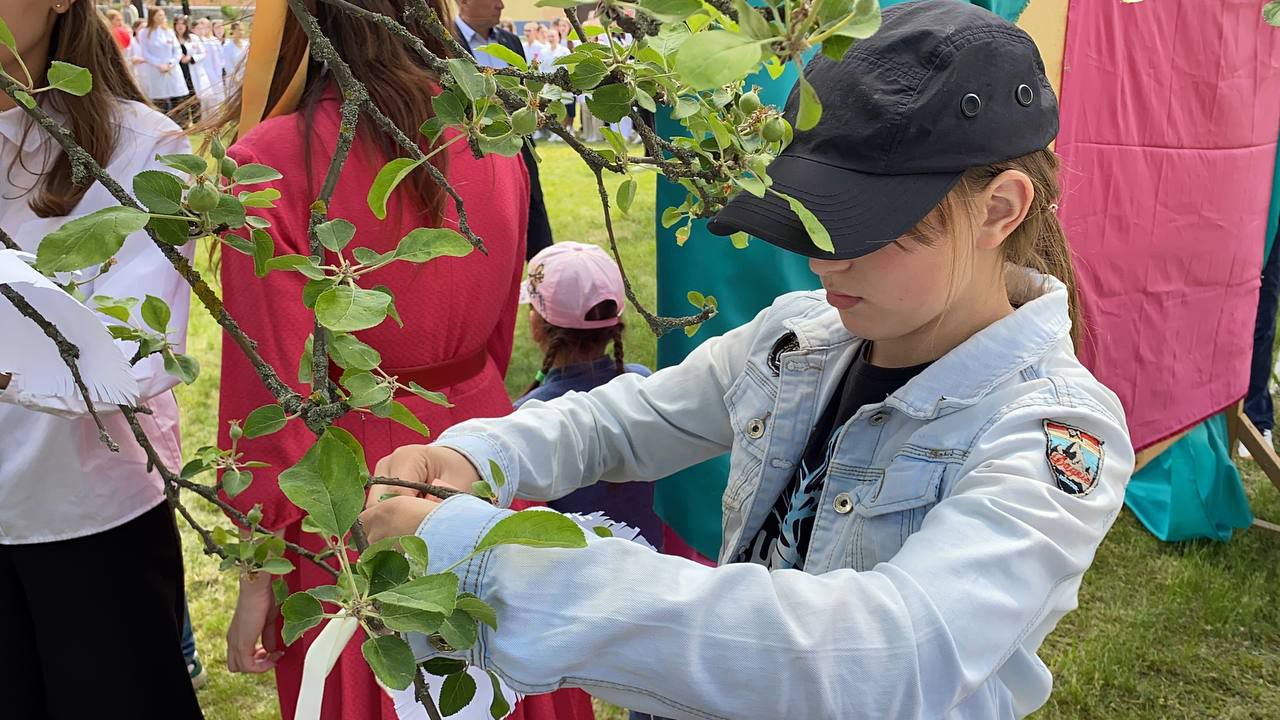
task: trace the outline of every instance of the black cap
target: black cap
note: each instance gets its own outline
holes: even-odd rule
[[[795,197],[818,218],[831,235],[834,254],[818,249],[786,202],[770,192],[762,199],[740,191],[708,225],[718,236],[744,231],[791,251],[815,258],[846,259],[864,256],[896,240],[933,210],[968,169],[1012,159],[1047,147],[1058,132],[1058,105],[1036,45],[1024,31],[990,12],[960,0],[917,0],[885,9],[880,30],[870,38],[857,42],[839,63],[819,54],[804,70],[824,106],[820,122],[808,132],[800,132],[768,168],[773,190]],[[784,115],[794,125],[799,103],[799,84],[788,97]]]

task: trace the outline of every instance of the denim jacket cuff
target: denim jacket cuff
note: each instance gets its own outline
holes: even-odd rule
[[[491,527],[504,517],[510,515],[511,511],[494,507],[480,498],[467,495],[457,495],[449,498],[424,519],[415,534],[426,542],[429,549],[429,573],[442,572],[471,553]],[[443,654],[463,659],[483,668],[484,648],[488,640],[488,628],[481,623],[479,641],[469,650],[454,652],[444,652],[424,635],[413,633],[407,637],[417,659],[422,659]],[[459,590],[484,598],[484,583],[488,552],[471,558],[453,570],[460,577]]]
[[[433,444],[454,450],[465,456],[475,468],[480,477],[487,481],[497,495],[497,506],[504,508],[509,507],[516,496],[516,490],[518,482],[516,465],[511,462],[501,446],[486,435],[476,434],[446,435]],[[492,460],[501,468],[505,481],[500,487],[491,474],[488,460]]]

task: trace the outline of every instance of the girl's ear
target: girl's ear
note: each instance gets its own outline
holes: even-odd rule
[[[53,0],[50,4],[52,10],[58,14],[65,14],[76,0]]]
[[[534,343],[540,347],[544,346],[546,339],[545,321],[531,306],[529,312],[530,334]]]
[[[1029,177],[1020,170],[1009,170],[1000,174],[990,182],[980,197],[980,204],[986,215],[980,216],[976,241],[979,248],[995,249],[1025,220],[1034,199],[1034,187]]]

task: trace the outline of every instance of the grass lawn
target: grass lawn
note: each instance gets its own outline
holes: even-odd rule
[[[1068,616],[1040,650],[1055,674],[1055,693],[1037,719],[1106,718],[1124,719],[1280,717],[1280,539],[1256,530],[1245,531],[1226,544],[1199,542],[1174,545],[1157,542],[1126,510],[1106,540],[1083,585],[1079,610]],[[223,638],[235,600],[233,577],[219,573],[215,562],[201,555],[196,537],[184,531],[189,596],[198,644],[211,678],[199,698],[210,720],[262,720],[279,717],[271,676],[232,675],[225,670]],[[542,146],[542,177],[556,239],[606,243],[592,177],[566,148]],[[188,347],[204,368],[196,385],[179,389],[185,446],[189,451],[214,441],[221,338],[207,313],[194,309]],[[624,261],[641,298],[651,306],[654,298],[653,175],[644,176],[630,216],[615,216]],[[518,324],[515,353],[507,383],[514,398],[528,383],[542,362],[522,322]],[[1280,522],[1280,496],[1250,462],[1242,466],[1256,514]],[[627,359],[653,366],[656,342],[635,315],[626,337]],[[620,720],[624,712],[599,704],[600,720]],[[216,514],[191,503],[207,522],[217,522]]]

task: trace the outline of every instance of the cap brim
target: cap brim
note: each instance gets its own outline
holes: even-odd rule
[[[819,259],[849,259],[864,256],[898,239],[936,207],[964,173],[940,173],[901,175],[877,175],[837,167],[798,156],[782,155],[769,165],[768,172],[772,183],[771,190],[796,198],[816,216],[831,236],[834,252],[830,254],[814,245],[799,218],[782,198],[770,191],[762,199],[744,191],[737,194],[708,224],[709,231],[718,235],[745,232],[792,252]]]

